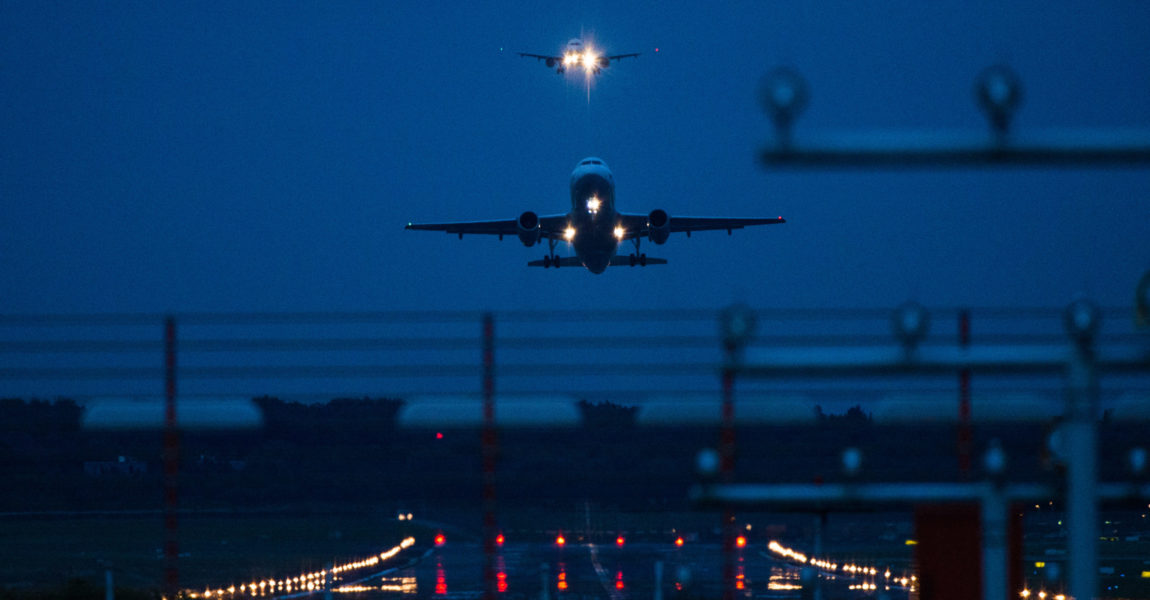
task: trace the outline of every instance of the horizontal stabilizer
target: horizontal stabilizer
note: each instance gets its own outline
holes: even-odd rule
[[[648,257],[644,256],[641,258],[631,255],[625,256],[617,255],[611,258],[609,266],[643,266],[661,264],[667,264],[667,259]]]
[[[557,257],[554,261],[549,259],[536,260],[528,262],[528,266],[533,267],[583,267],[582,262],[576,257]]]

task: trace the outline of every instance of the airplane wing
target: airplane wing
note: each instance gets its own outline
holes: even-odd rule
[[[518,234],[516,219],[503,220],[479,221],[440,223],[408,223],[404,228],[410,230],[443,231],[449,234],[457,234],[461,239],[464,234],[474,234],[497,235],[501,238],[505,235],[514,236]],[[562,239],[568,223],[566,214],[539,216],[540,226],[540,237],[544,239]]]
[[[538,60],[546,60],[550,59],[556,61],[562,61],[564,57],[555,56],[534,54],[530,53],[518,52],[518,55],[522,57],[530,57],[535,58]]]
[[[685,232],[689,234],[696,231],[717,230],[725,230],[729,232],[735,229],[758,225],[780,224],[787,222],[782,217],[768,218],[697,217],[670,216],[668,226],[668,233]],[[620,214],[621,223],[625,230],[624,239],[647,236],[650,232],[647,214]]]
[[[623,58],[636,57],[642,53],[629,53],[627,54],[612,55],[604,57],[610,60],[619,60]]]

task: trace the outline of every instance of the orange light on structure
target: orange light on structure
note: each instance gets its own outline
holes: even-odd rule
[[[625,538],[622,536],[618,536],[615,542],[618,547],[623,547],[625,543]]]
[[[743,548],[746,546],[747,542],[746,538],[743,536],[738,536],[735,541],[735,545],[739,548]]]
[[[683,538],[681,537],[677,537],[674,543],[678,547],[682,547],[685,543]]]
[[[443,546],[446,540],[445,535],[439,532],[434,538],[434,542],[436,546]]]
[[[559,546],[563,546],[566,544],[566,540],[564,536],[561,534],[557,536],[555,543]]]

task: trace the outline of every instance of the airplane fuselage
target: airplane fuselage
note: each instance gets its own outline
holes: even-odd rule
[[[601,159],[591,157],[581,161],[572,173],[570,182],[571,210],[568,214],[570,241],[577,256],[586,268],[596,274],[601,273],[608,267],[618,248],[619,239],[615,232],[618,222],[615,204],[615,187],[612,173]]]

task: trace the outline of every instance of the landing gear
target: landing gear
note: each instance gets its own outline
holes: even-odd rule
[[[647,263],[647,258],[645,253],[639,253],[641,238],[637,237],[632,239],[636,252],[629,255],[629,264],[633,267],[637,265],[645,267]]]
[[[546,268],[552,267],[559,268],[561,263],[560,258],[555,253],[555,247],[558,241],[554,239],[548,239],[549,250],[549,254],[544,257],[543,262],[543,267]]]

